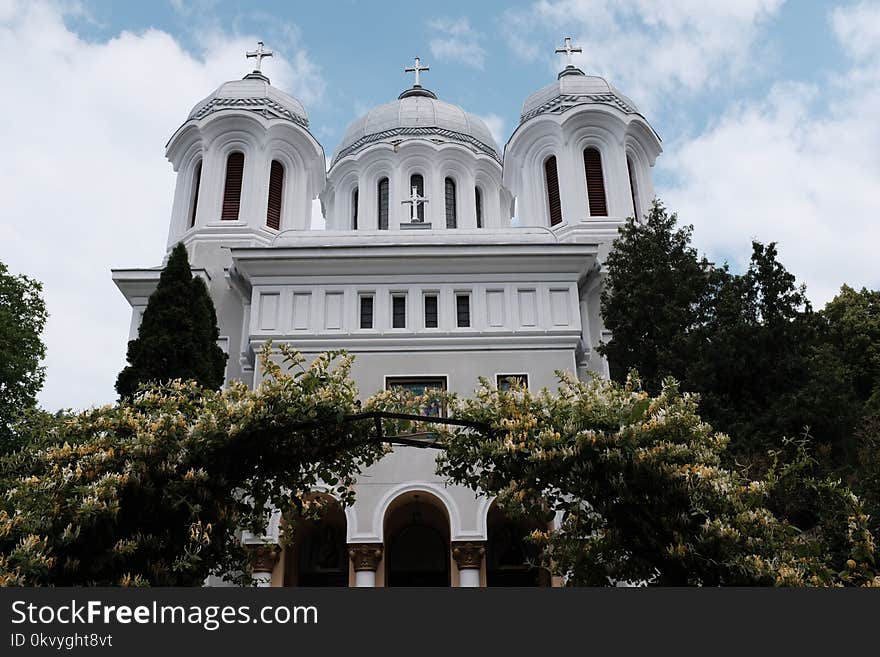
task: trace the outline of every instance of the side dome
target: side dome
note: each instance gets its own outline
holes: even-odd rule
[[[424,89],[420,94],[411,91],[402,93],[399,99],[379,106],[357,119],[350,125],[334,155],[330,168],[343,158],[355,154],[367,146],[379,142],[395,143],[408,139],[424,139],[459,143],[479,154],[488,155],[500,163],[501,155],[499,148],[485,122],[477,116],[466,111],[457,105],[439,100],[430,92]]]
[[[577,69],[565,69],[559,76],[557,80],[530,95],[523,104],[520,122],[521,124],[541,114],[560,114],[577,105],[593,104],[610,105],[626,114],[641,114],[633,101],[601,77],[585,75]]]
[[[208,96],[196,104],[188,115],[187,120],[201,119],[215,112],[226,110],[241,110],[257,112],[267,118],[278,118],[287,119],[307,128],[309,124],[308,115],[302,103],[297,99],[270,85],[269,79],[258,72],[254,72],[239,80],[224,83]]]

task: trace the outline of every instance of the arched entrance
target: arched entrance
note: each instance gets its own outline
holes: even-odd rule
[[[387,586],[450,587],[450,543],[449,518],[445,507],[439,499],[430,493],[414,491],[402,495],[393,501],[387,510],[384,523],[385,549],[385,577]]]
[[[547,529],[547,524],[537,519],[511,519],[493,502],[488,514],[487,521],[486,582],[489,587],[521,586],[526,587],[551,586],[550,574],[545,570],[535,567],[538,556],[536,546],[526,539],[534,529]]]
[[[346,538],[346,519],[344,511],[336,500],[326,495],[320,495],[320,501],[327,504],[319,520],[308,519],[300,517],[296,519],[293,529],[293,542],[285,551],[284,586],[333,587],[348,587],[349,571]]]

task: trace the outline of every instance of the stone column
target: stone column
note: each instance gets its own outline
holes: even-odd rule
[[[452,554],[459,570],[459,587],[479,587],[481,566],[485,553],[484,542],[456,542],[452,544]]]
[[[253,562],[253,580],[256,587],[270,587],[271,583],[272,573],[281,553],[280,546],[273,544],[247,545]]]
[[[383,551],[383,545],[376,543],[349,544],[349,555],[355,571],[355,587],[376,587],[376,571],[381,560]]]

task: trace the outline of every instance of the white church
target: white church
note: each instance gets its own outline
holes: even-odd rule
[[[255,70],[240,80],[226,82],[197,104],[167,143],[166,155],[177,173],[167,250],[182,241],[195,273],[205,279],[216,307],[222,346],[229,356],[226,377],[257,385],[262,377],[257,356],[265,342],[287,343],[308,357],[330,349],[345,349],[356,356],[352,374],[363,398],[387,388],[442,389],[470,396],[483,376],[504,387],[513,377],[532,390],[556,386],[555,370],[607,375],[607,365],[595,347],[608,337],[600,313],[602,262],[626,217],[645,215],[654,196],[651,169],[661,150],[660,138],[632,101],[601,77],[589,76],[570,63],[576,49],[567,37],[559,52],[567,61],[556,79],[524,100],[519,124],[501,150],[483,120],[422,86],[426,66],[415,58],[411,88],[352,122],[328,164],[301,102],[273,86],[261,70],[261,59],[272,55],[261,44],[247,56],[255,59]],[[545,586],[560,584],[529,564],[529,546],[521,540],[533,528],[508,518],[488,499],[435,475],[436,450],[401,446],[360,475],[354,506],[332,510],[321,522],[298,522],[292,547],[277,548],[279,518],[274,518],[267,536],[242,538],[258,553],[257,580],[264,586]],[[129,339],[136,338],[140,319],[162,269],[113,269],[112,278],[133,308]],[[311,229],[313,200],[320,199],[326,228]]]

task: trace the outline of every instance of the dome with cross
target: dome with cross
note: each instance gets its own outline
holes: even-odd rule
[[[420,139],[438,142],[451,142],[460,144],[479,154],[487,155],[500,163],[501,159],[500,150],[490,131],[482,119],[457,105],[440,100],[433,92],[421,86],[419,73],[428,69],[416,57],[414,66],[405,70],[415,74],[415,82],[412,88],[405,90],[397,100],[376,107],[350,124],[332,160],[332,166],[344,158],[351,156],[375,143],[398,143],[405,140]]]

